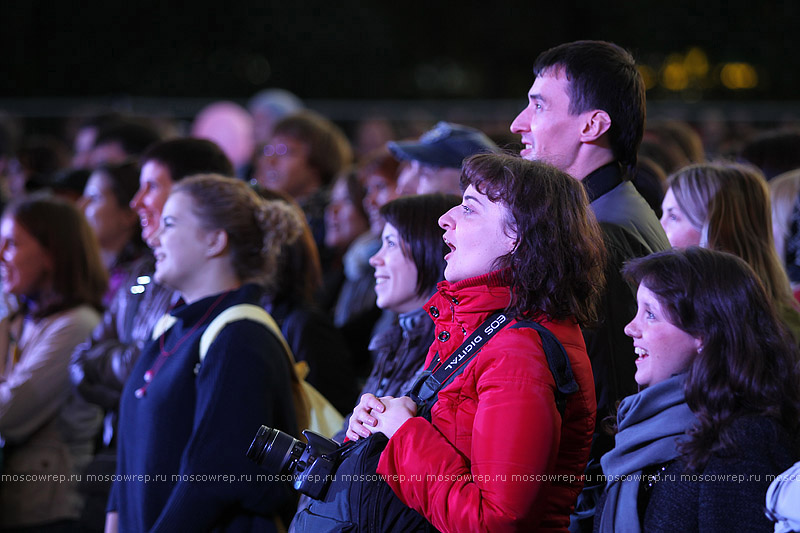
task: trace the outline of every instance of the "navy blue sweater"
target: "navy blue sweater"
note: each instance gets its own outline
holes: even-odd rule
[[[271,517],[290,495],[288,485],[258,477],[269,474],[247,459],[246,451],[261,424],[296,434],[287,360],[278,341],[263,325],[247,320],[230,323],[217,336],[198,371],[200,338],[211,320],[227,308],[240,303],[258,304],[262,291],[255,285],[246,285],[223,296],[212,312],[202,320],[219,295],[212,296],[177,308],[171,314],[178,320],[164,335],[164,350],[171,353],[148,385],[144,396],[137,398],[136,391],[145,385],[144,372],[152,368],[161,351],[159,340],[152,341],[145,348],[124,388],[121,401],[117,475],[107,509],[119,512],[120,531],[268,531],[274,528]],[[189,333],[201,321],[200,327]]]

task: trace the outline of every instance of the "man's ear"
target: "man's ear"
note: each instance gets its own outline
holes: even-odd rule
[[[586,120],[581,131],[581,142],[588,143],[595,142],[601,138],[610,128],[611,124],[611,120],[607,112],[602,110],[593,110],[585,113]]]
[[[207,257],[215,257],[221,255],[226,250],[228,243],[228,237],[227,232],[221,229],[216,229],[218,230],[209,231],[207,237]]]

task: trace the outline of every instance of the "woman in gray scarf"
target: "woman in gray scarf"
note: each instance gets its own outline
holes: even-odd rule
[[[751,268],[735,255],[694,247],[655,254],[629,263],[623,273],[637,286],[638,313],[624,331],[632,338],[637,356],[636,381],[643,390],[623,400],[618,410],[616,447],[601,459],[607,489],[595,519],[595,532],[712,531],[772,531],[763,509],[764,494],[772,478],[796,461],[800,415],[800,380],[798,376],[798,351]]]

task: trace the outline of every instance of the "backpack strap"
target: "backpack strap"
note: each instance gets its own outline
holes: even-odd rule
[[[574,376],[569,359],[563,346],[554,334],[544,326],[534,321],[526,320],[520,321],[513,325],[512,329],[527,327],[535,329],[539,333],[549,368],[556,384],[555,399],[557,408],[562,418],[566,407],[567,396],[580,390]]]
[[[266,310],[256,305],[250,304],[237,304],[223,311],[209,323],[201,337],[199,351],[199,361],[195,368],[195,373],[197,374],[210,347],[222,329],[228,324],[241,320],[250,320],[263,325],[280,343],[289,366],[294,405],[296,413],[298,428],[308,427],[310,420],[310,406],[306,390],[308,386],[298,375],[298,367],[290,348],[274,320]]]
[[[176,323],[177,319],[168,312],[159,318],[154,326],[153,330],[151,334],[151,339],[155,341],[160,337]]]
[[[250,320],[263,325],[273,334],[283,347],[293,368],[295,364],[291,350],[277,325],[274,320],[264,308],[251,304],[238,304],[228,308],[222,312],[210,322],[200,339],[199,357],[201,365],[210,347],[210,346],[224,327],[230,323],[242,320]]]

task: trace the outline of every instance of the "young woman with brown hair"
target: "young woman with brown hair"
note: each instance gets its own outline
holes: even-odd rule
[[[83,499],[78,493],[76,477],[91,460],[94,438],[100,426],[101,413],[98,408],[84,403],[70,383],[69,368],[72,350],[85,339],[100,320],[101,299],[107,285],[107,276],[101,260],[97,241],[85,219],[73,204],[50,197],[34,195],[10,204],[0,222],[0,272],[4,292],[12,297],[9,315],[0,322],[0,437],[3,441],[4,479],[0,485],[0,529],[11,528],[69,527],[81,514]],[[32,481],[31,477],[40,475],[48,479]]]
[[[349,439],[358,439],[380,431],[390,439],[377,468],[400,499],[441,531],[567,529],[569,514],[582,485],[581,475],[586,464],[594,428],[595,398],[591,368],[579,325],[596,320],[596,304],[603,285],[605,252],[599,227],[590,210],[586,194],[579,182],[549,165],[508,156],[488,154],[474,156],[465,161],[462,174],[463,202],[439,218],[449,252],[446,256],[445,280],[424,307],[434,322],[436,337],[427,355],[426,366],[437,360],[443,365],[473,333],[484,333],[486,319],[501,309],[510,324],[493,335],[455,380],[440,390],[429,419],[417,415],[417,405],[408,397],[364,395],[350,420]],[[559,410],[559,395],[539,333],[519,322],[534,321],[551,332],[564,346],[577,390],[565,397],[565,409]],[[551,481],[553,473],[562,476],[561,481]]]

